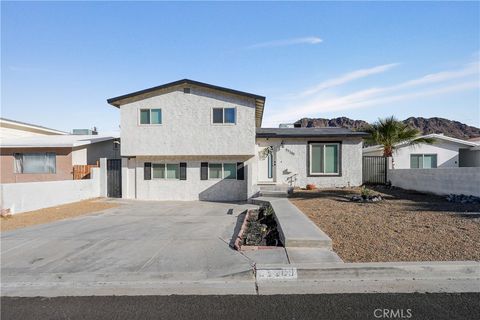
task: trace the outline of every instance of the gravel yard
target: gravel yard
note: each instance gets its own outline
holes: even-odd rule
[[[22,213],[17,214],[6,218],[2,217],[0,223],[1,231],[6,231],[55,221],[92,213],[119,206],[119,203],[108,202],[102,199],[92,199],[48,208]]]
[[[373,203],[359,203],[348,201],[351,196],[360,194],[360,188],[327,189],[308,191],[296,189],[290,200],[333,239],[333,250],[346,262],[430,261],[443,261],[480,260],[480,204],[448,203],[444,197],[423,194],[399,189],[391,189],[377,187],[373,193],[379,193],[386,200]]]

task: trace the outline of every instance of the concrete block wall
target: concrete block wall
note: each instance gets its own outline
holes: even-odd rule
[[[100,168],[93,168],[91,174],[91,179],[81,180],[69,180],[55,181],[35,182],[17,183],[1,184],[0,191],[0,205],[2,209],[10,209],[12,214],[35,210],[55,206],[87,199],[100,197]]]
[[[476,196],[480,197],[480,168],[476,167],[464,167],[460,168],[447,168],[425,169],[393,169],[388,170],[388,178],[394,186],[409,190],[432,193],[441,195],[452,194],[463,194]]]

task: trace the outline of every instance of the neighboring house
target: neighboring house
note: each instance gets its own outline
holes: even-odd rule
[[[36,125],[17,121],[4,118],[0,118],[0,139],[8,138],[23,137],[35,136],[56,135],[65,135],[69,133]]]
[[[300,186],[312,183],[320,187],[341,186],[357,186],[362,184],[362,138],[367,134],[340,128],[261,128],[265,97],[186,79],[110,99],[108,103],[119,108],[121,117],[122,197],[155,200],[197,200],[228,201],[245,200],[255,195],[262,184]]]
[[[398,144],[393,154],[394,169],[420,168],[440,168],[463,167],[472,166],[476,161],[478,164],[478,159],[479,153],[471,149],[478,146],[478,143],[449,137],[442,134],[429,134],[421,137],[436,139],[433,144],[427,144],[423,143],[414,145],[402,144]],[[372,146],[363,149],[363,156],[379,156],[383,155],[383,146]]]
[[[1,156],[0,167],[1,165],[0,183],[30,182],[37,181],[69,180],[73,178],[73,165],[80,165],[95,164],[101,158],[119,158],[118,137],[93,135],[50,135],[48,136],[36,135],[28,137],[17,137],[3,138],[0,140]]]

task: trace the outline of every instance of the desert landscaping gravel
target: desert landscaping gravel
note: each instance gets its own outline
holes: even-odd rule
[[[92,213],[115,207],[116,207],[120,204],[100,199],[93,199],[47,208],[13,215],[9,217],[2,217],[0,221],[0,228],[2,232],[35,225],[47,223],[55,221]]]
[[[480,260],[480,204],[450,203],[443,197],[418,193],[399,189],[377,188],[373,190],[375,194],[380,194],[384,200],[376,203],[359,203],[348,200],[354,195],[360,195],[360,188],[327,189],[309,191],[296,189],[290,200],[324,231],[332,238],[334,251],[346,262],[431,261],[449,261]]]

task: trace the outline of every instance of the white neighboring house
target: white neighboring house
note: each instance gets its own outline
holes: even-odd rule
[[[394,151],[393,155],[394,169],[437,168],[468,167],[473,166],[478,166],[480,154],[476,149],[479,145],[478,143],[449,137],[442,134],[429,134],[421,137],[425,138],[432,138],[436,141],[432,144],[428,144],[422,143],[414,145],[403,144],[399,144]],[[383,146],[372,146],[363,149],[363,156],[379,156],[383,155]]]
[[[13,120],[4,118],[0,118],[0,139],[8,138],[23,137],[35,136],[54,135],[65,135],[69,133],[61,131],[55,129],[47,128],[42,126]]]
[[[256,194],[262,185],[277,187],[290,186],[303,186],[312,183],[320,187],[343,186],[357,186],[362,184],[362,138],[368,134],[340,128],[261,128],[265,97],[195,81],[185,79],[110,99],[108,103],[120,109],[121,119],[122,197],[149,200],[194,200],[231,201],[246,200]]]

